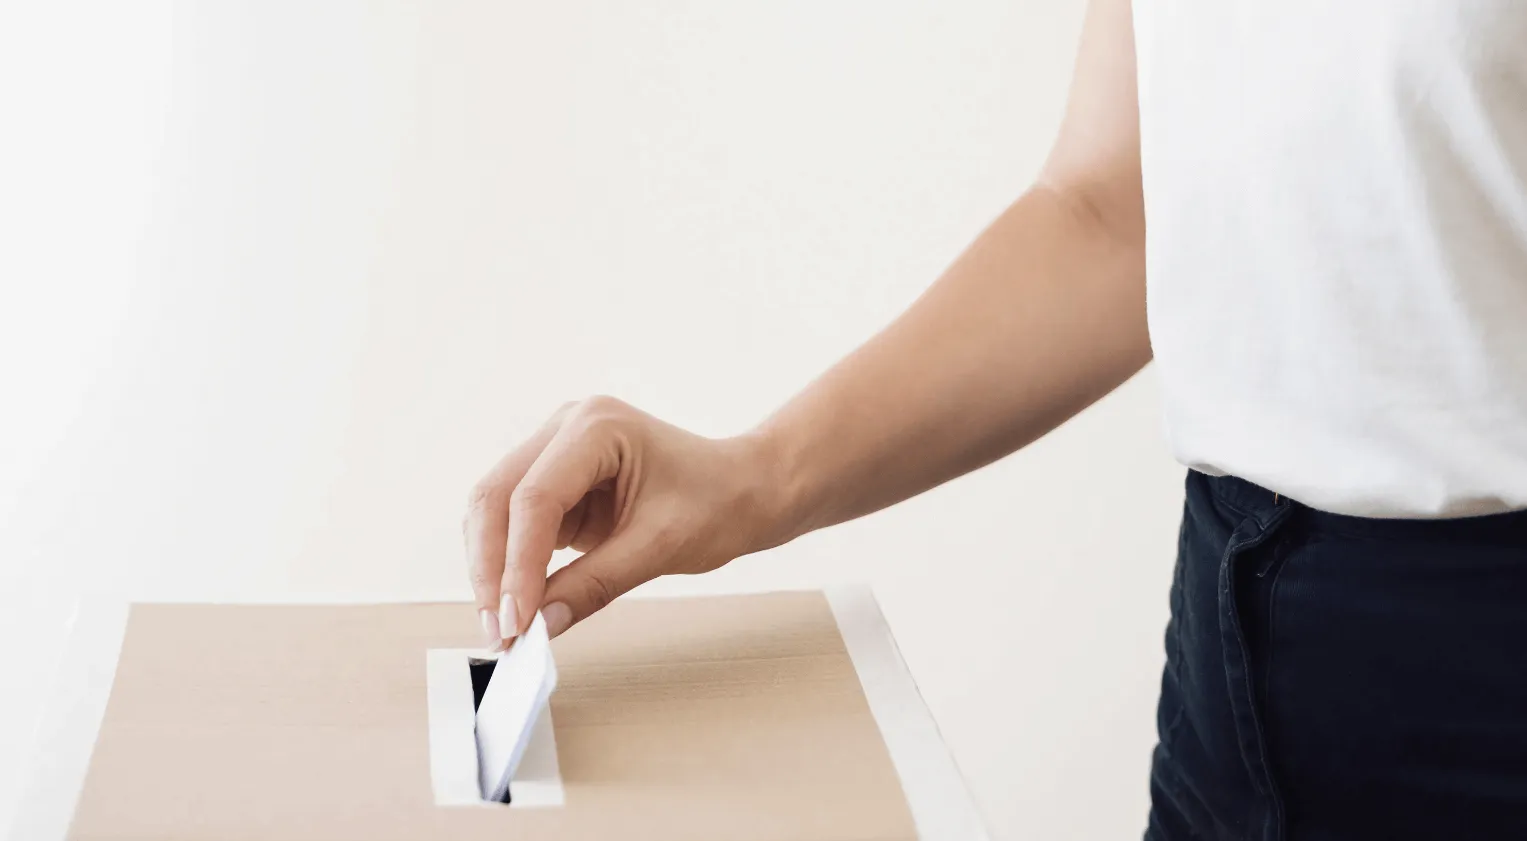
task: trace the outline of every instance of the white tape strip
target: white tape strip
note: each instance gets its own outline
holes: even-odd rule
[[[30,781],[15,814],[7,837],[12,841],[65,841],[115,677],[129,612],[126,602],[85,600],[79,604],[70,624],[69,638],[31,750]]]
[[[841,634],[900,780],[920,839],[924,841],[988,841],[987,832],[960,773],[901,656],[889,628],[869,587],[861,585],[829,589],[826,594]]]
[[[426,652],[426,669],[430,771],[435,803],[442,806],[469,806],[483,803],[479,791],[477,753],[474,730],[474,697],[468,659],[478,653],[465,649],[433,649]],[[483,653],[484,660],[492,657]]]

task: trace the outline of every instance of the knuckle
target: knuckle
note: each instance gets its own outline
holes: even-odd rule
[[[547,509],[553,503],[547,491],[538,485],[526,483],[516,488],[510,496],[509,505],[512,514],[518,516],[533,516]]]
[[[500,491],[496,485],[484,481],[474,485],[468,494],[466,504],[467,510],[466,521],[470,521],[473,516],[491,509],[500,496]]]
[[[610,414],[621,412],[627,408],[624,402],[612,396],[600,394],[591,396],[583,402],[584,409],[595,413]]]
[[[586,399],[579,404],[576,410],[577,416],[584,420],[610,420],[620,418],[624,416],[628,408],[626,404],[616,398],[605,395],[595,395]]]
[[[584,416],[577,421],[575,430],[584,446],[597,445],[616,432],[619,422],[607,416]]]
[[[483,568],[474,566],[469,573],[469,580],[474,592],[481,593],[494,591],[498,590],[498,581]]]
[[[583,587],[585,598],[590,608],[595,611],[602,609],[611,603],[617,596],[619,591],[607,578],[598,574],[593,574],[585,577]]]

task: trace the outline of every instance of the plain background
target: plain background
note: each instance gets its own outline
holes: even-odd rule
[[[27,776],[23,759],[75,596],[88,589],[137,598],[466,598],[458,521],[469,484],[563,400],[607,392],[707,435],[741,432],[907,305],[1033,176],[1057,126],[1082,12],[1082,0],[974,0],[955,4],[786,0],[517,3],[247,2],[12,5],[0,30],[5,119],[0,190],[0,386],[0,826]],[[874,584],[911,668],[997,839],[1139,837],[1147,807],[1147,773],[1182,479],[1160,440],[1157,391],[1150,371],[1028,451],[902,506],[699,578],[659,582],[652,592],[792,587],[866,578]]]

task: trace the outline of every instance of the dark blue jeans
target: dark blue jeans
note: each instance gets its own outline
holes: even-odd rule
[[[1148,841],[1423,839],[1527,839],[1527,512],[1441,521],[1363,519],[1315,511],[1242,480],[1190,473],[1166,640],[1167,656],[1158,715],[1159,741],[1153,760]]]

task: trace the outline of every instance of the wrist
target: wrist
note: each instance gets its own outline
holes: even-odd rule
[[[806,481],[797,449],[791,446],[788,437],[777,428],[766,425],[732,438],[742,460],[741,475],[747,477],[747,488],[744,493],[749,529],[749,543],[743,554],[756,552],[782,545],[814,529]]]

